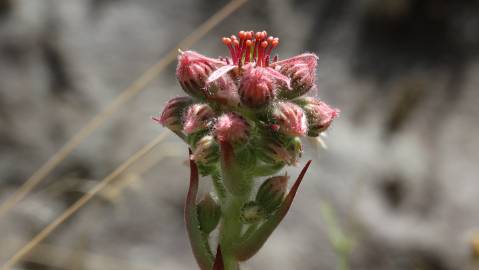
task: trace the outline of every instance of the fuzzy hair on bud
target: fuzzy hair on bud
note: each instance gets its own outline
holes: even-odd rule
[[[276,123],[279,127],[279,132],[291,136],[303,136],[306,134],[308,126],[306,117],[302,109],[297,105],[293,103],[289,102],[279,102],[274,105],[274,107],[272,115]]]
[[[280,61],[273,63],[272,66],[283,74],[287,76],[291,79],[291,89],[282,88],[281,95],[288,98],[292,98],[300,96],[305,94],[311,89],[315,87],[316,76],[316,72],[318,57],[314,54],[309,53],[305,53],[300,55]]]
[[[235,143],[245,142],[249,136],[249,125],[245,119],[241,116],[235,113],[227,113],[222,115],[218,118],[214,127],[214,134],[218,141],[222,142]]]
[[[228,73],[231,69],[231,66],[226,66],[215,71],[208,79],[206,83],[206,89],[207,99],[218,103],[219,104],[228,106],[233,107],[237,107],[240,103],[240,98],[238,92],[238,88],[235,82],[232,78]]]
[[[302,107],[306,113],[309,127],[307,135],[313,137],[318,137],[320,133],[325,131],[331,124],[334,119],[339,116],[340,112],[338,109],[331,107],[327,104],[318,99],[311,97],[304,97],[299,99],[299,104],[303,104]]]
[[[191,96],[201,99],[203,99],[206,97],[205,92],[205,85],[208,78],[210,74],[220,66],[225,64],[221,61],[216,59],[210,58],[195,52],[191,51],[186,51],[180,53],[178,57],[178,65],[176,71],[176,75],[179,82],[185,92]]]
[[[275,176],[271,177],[264,181],[258,190],[256,197],[256,203],[264,209],[266,214],[269,215],[273,213],[277,210],[283,201],[284,197],[286,193],[287,185],[289,178],[288,174],[283,176]]]
[[[239,86],[239,94],[241,101],[245,106],[253,108],[257,108],[265,105],[269,103],[274,99],[275,95],[275,87],[273,79],[267,74],[266,68],[258,67],[254,67],[251,63],[245,70]]]
[[[157,122],[175,132],[180,132],[183,128],[182,123],[182,119],[183,111],[194,101],[189,97],[177,97],[168,101],[160,117],[153,117],[153,120],[157,121]]]
[[[208,124],[210,120],[214,117],[214,112],[211,107],[207,104],[193,104],[187,110],[184,118],[184,122],[183,131],[187,134],[191,134],[198,131],[203,130],[208,128]]]
[[[270,164],[279,164],[296,165],[298,161],[302,154],[302,145],[301,141],[298,137],[294,137],[289,139],[283,140],[276,138],[272,138],[264,139],[264,143],[262,144],[261,151],[259,154],[259,158],[264,162]]]
[[[207,135],[202,138],[197,142],[192,155],[191,154],[191,159],[198,163],[206,165],[211,165],[209,164],[216,163],[219,159],[219,146],[211,135]]]

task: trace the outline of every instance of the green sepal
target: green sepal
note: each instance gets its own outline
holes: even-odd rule
[[[204,233],[209,234],[216,228],[219,222],[221,215],[221,208],[211,196],[212,195],[208,194],[197,204],[197,211],[200,228]]]
[[[257,191],[256,198],[256,202],[264,211],[267,216],[269,216],[275,212],[280,206],[283,201],[287,188],[287,184],[289,177],[286,175],[282,176],[275,176],[271,177],[264,181]]]

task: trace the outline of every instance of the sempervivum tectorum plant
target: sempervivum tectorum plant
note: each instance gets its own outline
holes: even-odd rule
[[[161,116],[154,119],[180,136],[190,147],[190,163],[191,175],[185,210],[185,220],[193,252],[201,270],[220,269],[237,270],[240,262],[249,259],[259,250],[286,214],[291,205],[299,185],[311,161],[307,163],[287,194],[287,176],[274,176],[287,165],[297,165],[303,149],[300,138],[306,136],[315,137],[327,129],[340,112],[316,98],[303,96],[316,87],[315,77],[318,57],[308,52],[279,62],[277,56],[271,58],[271,52],[279,43],[279,39],[271,36],[264,32],[241,31],[236,35],[221,39],[230,51],[230,57],[210,58],[192,51],[180,51],[176,73],[179,83],[188,96],[174,98],[168,102]],[[211,176],[215,195],[199,203],[196,202],[199,173],[205,176]],[[219,244],[215,250],[210,247],[210,233],[219,226]],[[254,191],[255,182],[266,177],[258,191]]]

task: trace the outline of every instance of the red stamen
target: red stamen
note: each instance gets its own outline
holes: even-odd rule
[[[246,40],[246,48],[245,63],[249,63],[251,54],[251,50],[252,42],[251,40]]]
[[[254,42],[253,55],[253,61],[257,62],[257,57],[258,51],[259,41],[255,40]]]
[[[267,33],[264,29],[262,32],[262,39],[266,39],[267,35]]]
[[[238,33],[238,37],[241,39],[244,39],[245,37],[245,33],[246,35],[245,31],[241,30],[243,31],[239,31]]]
[[[233,40],[233,45],[235,46],[233,46],[235,50],[234,51],[235,53],[233,61],[234,61],[234,64],[238,64],[238,61],[240,53],[239,43],[237,39]]]
[[[223,42],[228,48],[230,52],[230,54],[232,58],[233,60],[235,56],[235,52],[234,49],[231,44],[232,44],[232,40],[229,38],[224,37],[222,40]]]
[[[276,47],[279,43],[279,39],[278,38],[274,38],[271,36],[269,37],[268,38],[268,42],[270,46],[266,49],[265,56],[267,58],[266,62],[266,66],[270,65],[269,64],[269,61],[272,49]]]
[[[272,49],[278,46],[279,42],[279,39],[268,35],[266,31],[257,32],[249,31],[242,31],[238,31],[238,35],[231,35],[229,38],[225,37],[221,40],[229,49],[233,63],[240,66],[246,63],[255,62],[259,66],[268,66],[270,63]],[[277,56],[272,61],[277,62]],[[225,59],[226,63],[230,62],[229,59]]]
[[[262,41],[260,45],[258,57],[258,60],[259,66],[264,66],[265,64],[264,57],[265,49],[268,45],[267,41]]]

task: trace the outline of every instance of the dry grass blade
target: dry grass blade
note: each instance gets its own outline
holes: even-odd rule
[[[28,179],[24,183],[15,193],[0,205],[0,218],[4,215],[21,200],[47,176],[54,169],[77,148],[79,144],[85,140],[90,134],[100,126],[124,104],[146,87],[152,81],[171,63],[176,59],[178,49],[192,46],[196,42],[204,36],[213,28],[244,4],[248,0],[233,0],[198,27],[195,31],[178,43],[176,47],[169,51],[158,63],[151,67],[118,96],[102,111],[98,114],[66,143],[45,163]]]
[[[48,244],[39,244],[32,252],[24,257],[22,261],[35,263],[54,269],[60,269],[71,270],[73,269],[70,263],[70,260],[52,259],[53,258],[62,258],[69,257],[75,260],[79,260],[89,262],[93,262],[92,265],[97,266],[92,269],[110,270],[114,269],[131,270],[157,270],[158,266],[154,266],[152,262],[144,262],[140,263],[136,262],[132,262],[123,258],[112,257],[102,254],[88,252],[87,250],[81,249],[72,249],[68,247],[60,246],[56,246]],[[12,245],[16,245],[20,243],[20,241],[16,240],[14,241],[9,241],[4,244]]]
[[[57,218],[47,226],[25,245],[20,249],[4,264],[0,270],[8,270],[20,260],[24,256],[29,252],[49,235],[59,226],[87,203],[98,193],[106,187],[111,182],[127,170],[132,165],[151,151],[160,143],[165,139],[169,131],[165,131],[129,158],[110,174],[101,181],[87,193],[66,210]]]

